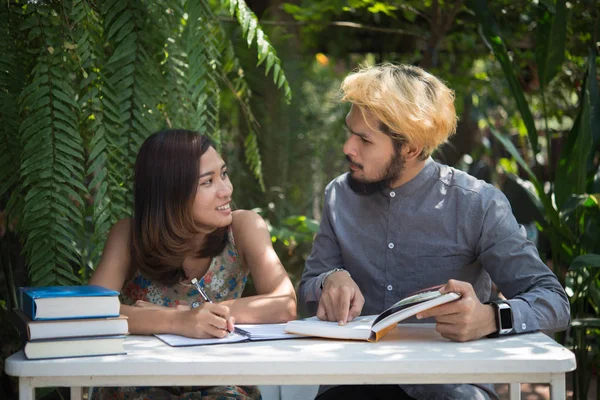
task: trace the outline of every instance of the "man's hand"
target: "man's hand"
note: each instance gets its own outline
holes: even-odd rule
[[[471,283],[454,280],[449,280],[447,284],[439,290],[443,293],[452,292],[460,293],[462,297],[455,301],[441,305],[417,314],[417,319],[422,319],[433,317],[437,321],[436,330],[444,337],[456,341],[463,342],[478,339],[496,331],[496,325],[494,311],[492,306],[482,304],[477,297]]]
[[[322,320],[333,321],[337,321],[339,325],[343,325],[360,315],[365,301],[361,291],[351,277],[345,271],[338,271],[328,276],[325,280],[324,285],[317,312],[317,317]]]

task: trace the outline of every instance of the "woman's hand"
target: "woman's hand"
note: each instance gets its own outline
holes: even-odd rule
[[[187,310],[180,312],[178,328],[178,334],[188,337],[194,338],[225,337],[230,332],[234,331],[234,318],[230,315],[230,311],[229,307],[215,303],[205,303],[196,308],[190,309],[188,305]]]

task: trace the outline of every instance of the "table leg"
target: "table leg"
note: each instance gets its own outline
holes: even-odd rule
[[[565,374],[555,374],[557,375],[552,375],[550,383],[550,400],[561,400],[566,399],[566,378]]]
[[[82,387],[71,387],[70,390],[70,396],[71,400],[82,400],[83,396],[82,389]]]
[[[35,387],[33,386],[33,382],[32,378],[28,377],[19,377],[19,400],[35,400]]]
[[[520,382],[513,382],[509,383],[509,399],[512,400],[520,400],[521,398],[521,386]]]

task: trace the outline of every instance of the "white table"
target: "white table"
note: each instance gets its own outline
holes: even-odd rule
[[[576,369],[575,357],[572,353],[542,333],[520,335],[496,339],[485,339],[464,343],[452,342],[442,338],[431,324],[402,325],[378,343],[306,339],[254,342],[209,346],[172,348],[153,337],[131,336],[126,339],[125,346],[128,355],[47,360],[27,360],[21,351],[6,360],[5,369],[8,375],[19,377],[20,400],[34,400],[34,387],[70,386],[73,399],[81,399],[82,387],[95,386],[262,385],[365,384],[422,383],[510,383],[510,399],[520,399],[520,382],[550,383],[552,400],[565,400],[565,373]]]

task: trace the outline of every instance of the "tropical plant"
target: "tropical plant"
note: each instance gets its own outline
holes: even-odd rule
[[[163,126],[186,127],[211,136],[218,146],[236,139],[233,134],[243,135],[247,162],[257,181],[262,184],[261,161],[254,128],[246,132],[229,132],[227,119],[221,125],[220,100],[222,91],[233,92],[247,119],[252,121],[252,112],[247,106],[250,94],[231,41],[218,15],[234,16],[242,28],[243,37],[249,47],[256,43],[258,59],[289,101],[292,93],[275,50],[244,0],[202,1],[159,1],[155,2],[74,0],[70,1],[8,2],[0,9],[2,55],[0,59],[0,140],[3,150],[0,154],[0,209],[5,209],[7,222],[15,222],[15,231],[23,245],[31,285],[74,284],[85,282],[100,253],[108,231],[114,222],[130,214],[132,203],[132,168],[138,148],[146,137]]]
[[[585,72],[578,95],[578,103],[571,129],[565,135],[558,161],[553,165],[553,136],[562,133],[550,131],[548,121],[553,117],[546,108],[548,87],[564,66],[568,15],[566,1],[541,2],[537,5],[535,65],[539,79],[539,92],[535,94],[541,101],[542,127],[536,127],[530,104],[536,99],[528,100],[519,82],[505,41],[485,0],[475,0],[472,5],[479,21],[482,36],[496,59],[500,63],[521,117],[530,147],[519,150],[508,137],[496,130],[492,122],[488,126],[495,138],[501,142],[529,179],[519,181],[533,186],[535,191],[527,190],[533,203],[539,211],[538,227],[550,243],[551,265],[570,297],[574,347],[578,361],[578,369],[575,375],[575,398],[586,399],[593,366],[599,366],[598,332],[600,308],[600,158],[600,98],[598,86],[598,54],[596,49],[597,37],[595,31],[591,37]],[[537,155],[545,150],[548,170],[544,178],[534,173]],[[521,154],[533,152],[528,163]],[[600,15],[596,10],[595,20],[597,26]],[[542,138],[545,146],[539,146]]]

